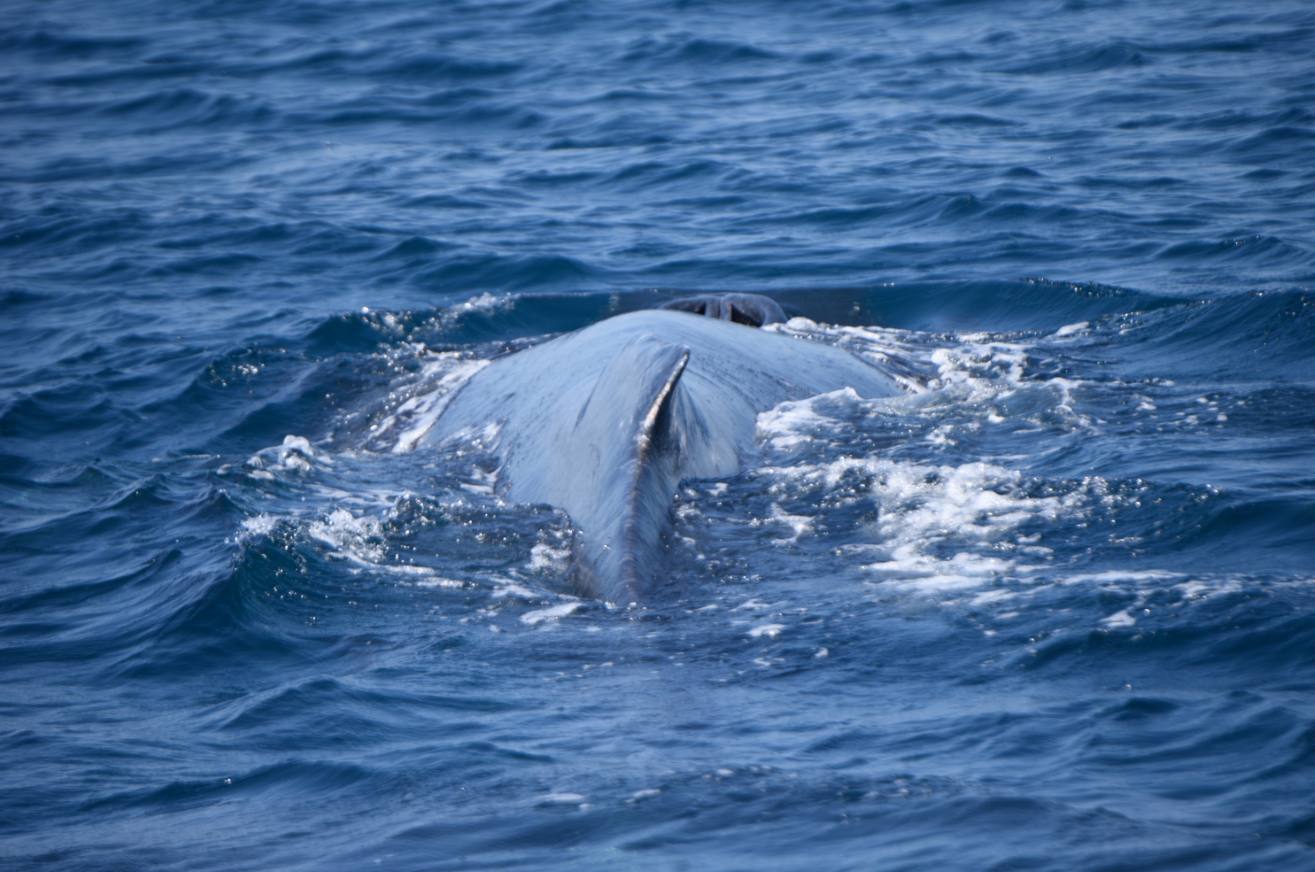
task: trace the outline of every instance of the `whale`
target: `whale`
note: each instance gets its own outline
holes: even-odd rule
[[[847,388],[868,399],[901,393],[892,375],[842,349],[760,328],[786,319],[778,303],[760,295],[737,294],[683,298],[664,308],[624,313],[491,361],[457,389],[420,444],[433,448],[476,433],[492,433],[491,446],[498,457],[497,488],[513,503],[550,505],[566,512],[573,528],[572,574],[581,593],[621,605],[642,601],[660,582],[664,537],[671,527],[674,496],[681,481],[735,477],[755,453],[757,415],[782,403]]]

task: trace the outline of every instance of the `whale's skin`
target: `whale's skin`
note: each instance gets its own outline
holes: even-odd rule
[[[577,532],[574,551],[576,576],[584,593],[622,604],[641,599],[657,580],[662,534],[669,525],[673,495],[680,480],[734,476],[754,449],[757,415],[781,403],[848,387],[870,399],[900,392],[891,376],[840,349],[723,320],[679,311],[651,310],[622,314],[491,362],[458,390],[423,441],[431,446],[496,423],[495,447],[500,456],[499,487],[516,503],[552,505],[567,511]]]

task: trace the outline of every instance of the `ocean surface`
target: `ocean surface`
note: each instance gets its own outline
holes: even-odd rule
[[[16,2],[0,20],[0,869],[84,870],[565,869],[806,870],[1315,869],[1315,7],[1305,0],[1145,2],[443,2]],[[850,350],[899,377],[905,393],[879,402],[841,391],[773,409],[758,419],[758,449],[739,476],[681,486],[658,591],[630,606],[577,597],[570,572],[571,518],[503,499],[491,445],[415,448],[449,393],[485,361],[612,315],[709,289],[770,293],[797,317],[773,330]]]

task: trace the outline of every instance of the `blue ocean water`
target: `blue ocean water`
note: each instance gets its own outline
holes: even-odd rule
[[[0,501],[0,867],[18,869],[1315,869],[1315,12],[1307,2],[660,2],[196,2],[9,2],[0,25]],[[628,609],[574,596],[569,566],[570,519],[549,507],[507,504],[486,446],[414,450],[445,396],[484,360],[618,313],[717,288],[770,293],[799,316],[782,331],[847,348],[900,375],[908,395],[874,403],[841,392],[778,408],[759,419],[760,454],[740,477],[681,488],[660,594]]]

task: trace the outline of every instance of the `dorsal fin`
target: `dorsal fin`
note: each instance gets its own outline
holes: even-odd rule
[[[554,503],[567,511],[578,530],[577,563],[581,584],[589,592],[622,604],[636,598],[670,511],[675,482],[674,444],[666,440],[680,381],[689,359],[689,349],[649,334],[640,334],[626,342],[573,397],[542,398],[544,402],[566,403],[565,414],[549,417],[558,427],[537,434],[533,442],[513,447],[509,458],[513,466],[511,496],[522,501],[542,500],[542,494],[552,493]],[[531,454],[524,450],[531,444],[537,447]]]
[[[675,466],[666,438],[679,382],[689,360],[689,349],[646,334],[626,343],[600,376],[577,422],[573,438],[596,444],[600,476],[609,485],[592,495],[590,510],[573,513],[582,537],[582,571],[586,584],[611,601],[628,602],[636,598],[650,568],[644,560],[656,554],[659,537],[671,508]]]
[[[652,399],[649,407],[641,420],[640,427],[636,435],[636,447],[641,464],[651,450],[659,428],[665,421],[679,380],[684,371],[689,359],[689,349],[682,349],[682,352],[671,367],[666,380]]]

